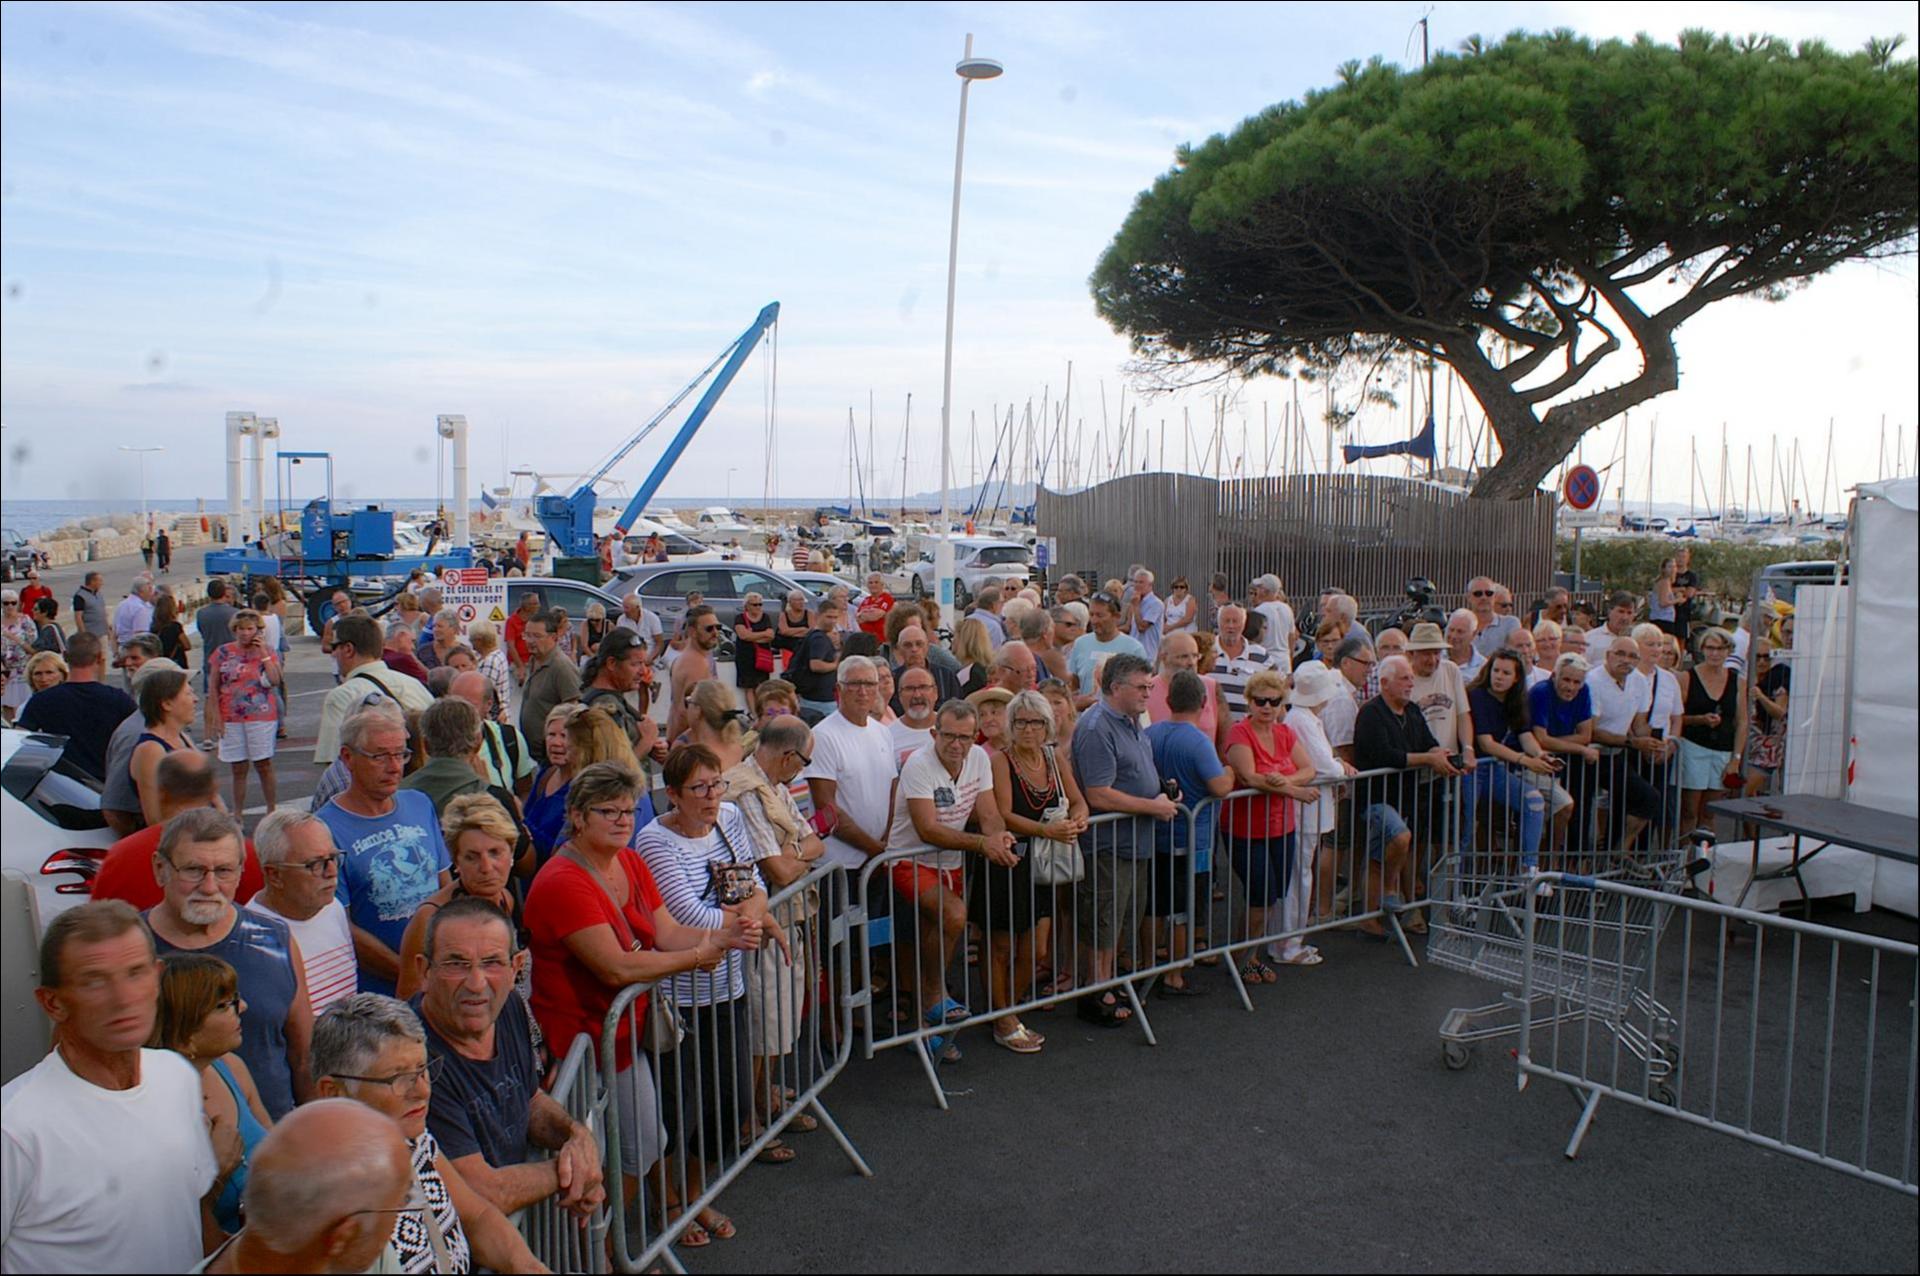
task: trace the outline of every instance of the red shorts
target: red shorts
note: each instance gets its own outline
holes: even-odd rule
[[[922,893],[935,887],[942,887],[955,896],[964,898],[964,873],[962,869],[936,869],[908,861],[898,861],[889,866],[889,875],[896,893],[910,901],[917,901]]]

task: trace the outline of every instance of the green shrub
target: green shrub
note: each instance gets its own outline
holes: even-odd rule
[[[1763,567],[1778,562],[1812,560],[1839,560],[1843,543],[1837,540],[1814,544],[1783,547],[1727,542],[1693,541],[1693,569],[1701,580],[1701,587],[1728,605],[1744,604],[1754,575]],[[1617,589],[1643,596],[1649,592],[1662,562],[1690,542],[1648,537],[1585,539],[1581,553],[1582,575],[1589,581],[1602,581],[1608,591]],[[1558,540],[1558,570],[1573,571],[1573,541],[1567,536]]]

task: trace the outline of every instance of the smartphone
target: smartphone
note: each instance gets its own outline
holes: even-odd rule
[[[1172,778],[1163,781],[1161,788],[1162,793],[1176,803],[1181,801],[1181,791],[1178,782]]]

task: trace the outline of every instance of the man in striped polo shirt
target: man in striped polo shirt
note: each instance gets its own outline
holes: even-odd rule
[[[1270,652],[1262,645],[1246,640],[1245,633],[1247,614],[1244,608],[1236,604],[1228,604],[1219,608],[1215,619],[1218,627],[1215,662],[1212,672],[1224,702],[1236,718],[1246,716],[1246,686],[1248,679],[1256,672],[1279,667]]]
[[[339,856],[327,825],[310,812],[283,807],[268,814],[255,831],[254,842],[267,884],[245,907],[286,921],[301,950],[314,1015],[358,991],[356,959],[348,917],[336,894]]]

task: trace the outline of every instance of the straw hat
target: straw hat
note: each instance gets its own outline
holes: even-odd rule
[[[1448,649],[1448,645],[1440,628],[1435,624],[1428,622],[1415,625],[1404,650],[1410,652],[1427,650],[1444,651]]]

